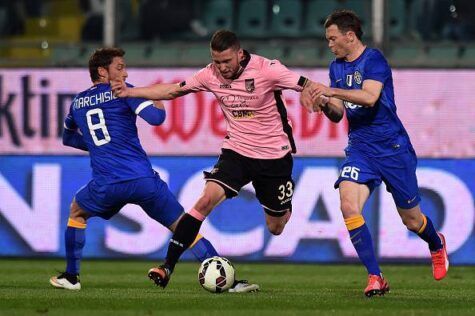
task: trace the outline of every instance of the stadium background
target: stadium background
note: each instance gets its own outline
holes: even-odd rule
[[[398,111],[410,134],[419,156],[418,175],[423,196],[422,207],[434,220],[436,227],[446,234],[452,264],[475,264],[475,237],[473,232],[475,213],[475,101],[472,95],[475,87],[475,9],[472,1],[390,0],[252,0],[152,1],[140,0],[74,1],[70,0],[0,1],[0,257],[64,257],[63,235],[70,201],[75,192],[91,178],[87,155],[61,146],[62,121],[73,95],[90,85],[86,64],[89,54],[96,48],[107,44],[124,47],[129,68],[129,81],[135,85],[180,81],[209,62],[208,40],[215,28],[228,27],[238,32],[244,48],[270,58],[277,58],[293,69],[318,81],[327,82],[327,66],[331,58],[324,39],[323,21],[332,10],[339,7],[352,8],[362,17],[365,29],[365,41],[382,49],[393,67]],[[298,94],[285,92],[299,152],[295,164],[296,189],[293,218],[283,235],[275,237],[267,233],[262,212],[250,187],[246,187],[240,197],[222,204],[203,226],[203,232],[223,254],[243,261],[354,262],[356,258],[338,208],[338,196],[332,185],[337,176],[346,140],[346,124],[335,125],[322,117],[307,114],[298,104]],[[201,171],[213,166],[225,128],[222,115],[212,95],[198,94],[166,103],[168,114],[167,123],[155,129],[139,122],[142,143],[152,158],[152,163],[184,205],[189,207],[202,190]],[[128,206],[113,221],[90,220],[84,256],[90,258],[163,258],[170,235],[164,228],[148,219],[136,207]],[[365,214],[374,237],[378,256],[385,262],[403,262],[426,261],[428,255],[425,244],[406,231],[398,217],[390,197],[382,186],[367,203]]]

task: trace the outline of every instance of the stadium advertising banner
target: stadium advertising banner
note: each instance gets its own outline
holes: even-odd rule
[[[445,157],[458,158],[475,157],[475,98],[473,98],[475,71],[455,70],[394,70],[395,93],[399,116],[405,124],[420,157]],[[3,69],[0,75],[0,154],[77,154],[76,150],[63,147],[60,137],[62,130],[63,119],[75,94],[91,86],[87,69],[17,69],[13,70]],[[163,126],[150,127],[143,121],[138,119],[142,144],[150,155],[216,155],[225,135],[225,122],[217,101],[211,93],[191,94],[172,101],[166,101],[167,119]],[[287,91],[284,96],[300,156],[341,157],[347,140],[347,125],[345,120],[338,124],[332,123],[322,115],[309,114],[299,104],[298,93]],[[194,73],[197,69],[135,69],[129,70],[129,83],[141,86],[159,82],[180,82]],[[299,73],[317,81],[328,82],[327,70],[293,69]]]
[[[339,209],[339,199],[337,191],[333,189],[341,158],[296,158],[294,170],[295,188],[293,214],[283,234],[279,236],[273,236],[267,232],[263,212],[250,186],[244,187],[239,197],[223,202],[204,223],[201,232],[213,242],[222,255],[250,261],[344,262],[357,260]],[[0,156],[0,256],[64,256],[64,232],[69,212],[69,204],[76,191],[90,180],[89,158],[82,156]],[[474,206],[475,186],[475,159],[419,159],[418,177],[423,199],[421,204],[422,208],[432,219],[436,228],[446,235],[451,264],[475,264]],[[166,229],[150,219],[136,206],[128,205],[110,221],[94,218],[89,220],[86,235],[87,241],[83,256],[90,258],[117,258],[132,257],[156,259],[163,258],[171,235]],[[429,254],[426,244],[405,228],[398,215],[391,197],[384,186],[375,191],[364,212],[367,223],[373,235],[377,255],[384,261],[429,261]],[[154,157],[151,162],[186,209],[193,205],[203,187],[202,171],[211,169],[215,161],[213,157]]]

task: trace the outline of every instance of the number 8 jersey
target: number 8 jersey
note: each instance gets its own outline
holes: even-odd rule
[[[153,105],[152,101],[140,98],[114,98],[109,84],[98,84],[80,93],[74,98],[64,124],[65,129],[74,130],[79,129],[90,153],[91,163],[94,179],[99,185],[146,177],[154,176],[153,170],[148,158],[139,141],[136,123],[137,115],[148,106]]]

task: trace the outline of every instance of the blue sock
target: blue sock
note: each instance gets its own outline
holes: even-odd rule
[[[430,251],[434,252],[442,248],[443,247],[442,242],[435,229],[432,222],[429,217],[423,215],[424,220],[422,225],[418,232],[416,232],[419,237],[428,243]]]
[[[380,275],[381,271],[378,264],[375,256],[373,247],[372,238],[368,228],[364,221],[363,216],[359,216],[345,219],[345,223],[349,231],[350,238],[356,250],[360,260],[365,266],[369,274]]]
[[[200,235],[198,235],[197,240],[199,237],[199,239],[190,249],[194,256],[201,262],[208,258],[219,255],[213,246],[210,241]]]
[[[79,225],[70,226],[71,218],[68,223],[68,226],[65,232],[66,262],[67,260],[66,272],[74,275],[78,275],[80,271],[80,262],[82,255],[82,250],[85,244],[85,230],[86,224],[76,223],[77,224],[85,225],[82,228],[78,227]]]

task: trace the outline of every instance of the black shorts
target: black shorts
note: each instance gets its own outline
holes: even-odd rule
[[[291,153],[279,159],[256,159],[247,157],[228,149],[222,149],[222,153],[211,172],[204,172],[206,181],[212,181],[220,185],[225,191],[227,198],[232,198],[236,196],[242,187],[251,182],[256,192],[256,196],[266,212],[268,214],[276,217],[283,216],[287,210],[292,211],[292,205],[291,203],[294,189],[294,182],[292,178],[293,159]]]

